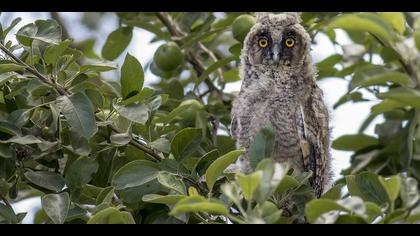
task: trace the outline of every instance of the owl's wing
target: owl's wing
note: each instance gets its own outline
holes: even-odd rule
[[[310,170],[314,173],[310,181],[311,185],[314,187],[317,196],[320,197],[323,191],[324,186],[328,180],[329,164],[329,138],[328,111],[323,101],[322,92],[319,88],[316,88],[312,94],[308,99],[301,107],[301,111],[303,127],[303,136],[301,142],[301,146],[303,157],[303,162],[305,170]]]

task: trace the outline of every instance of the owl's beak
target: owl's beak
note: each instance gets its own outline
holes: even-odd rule
[[[281,48],[279,44],[274,44],[271,50],[271,57],[274,63],[279,63],[280,59]]]

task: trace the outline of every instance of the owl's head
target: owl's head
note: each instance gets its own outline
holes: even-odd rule
[[[253,65],[276,66],[298,66],[302,64],[309,53],[310,43],[310,37],[306,31],[300,23],[301,19],[299,13],[282,13],[278,14],[268,13],[257,13],[256,18],[256,23],[251,29],[244,41],[244,49],[242,54],[246,56],[248,62]]]

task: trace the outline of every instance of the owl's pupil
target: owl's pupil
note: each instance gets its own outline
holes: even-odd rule
[[[286,40],[286,46],[290,47],[294,46],[294,40],[289,38],[289,39]]]
[[[265,39],[260,39],[259,41],[259,45],[264,48],[265,47],[268,45],[268,41]]]

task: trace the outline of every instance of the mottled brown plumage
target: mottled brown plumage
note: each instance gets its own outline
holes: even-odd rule
[[[322,91],[316,84],[317,71],[311,60],[310,51],[310,37],[300,23],[300,16],[296,13],[273,14],[269,13],[258,13],[257,22],[246,37],[241,54],[240,76],[243,82],[239,93],[233,104],[231,133],[236,139],[238,147],[245,148],[246,152],[238,161],[242,171],[248,173],[252,171],[248,160],[248,149],[254,135],[264,126],[268,123],[272,124],[276,132],[276,137],[272,157],[279,162],[288,162],[296,174],[309,170],[313,171],[313,177],[309,180],[319,198],[329,178],[330,155],[329,150],[329,118],[328,111],[323,101]],[[262,38],[268,41],[266,48],[264,42],[259,43]]]

